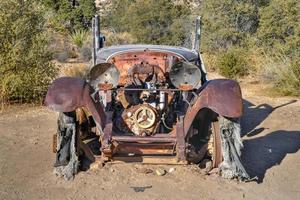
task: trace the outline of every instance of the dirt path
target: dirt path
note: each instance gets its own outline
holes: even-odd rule
[[[118,164],[94,170],[79,173],[73,181],[68,182],[52,175],[52,167],[55,155],[51,153],[51,143],[52,135],[56,130],[56,113],[42,107],[32,107],[26,106],[12,107],[0,113],[0,199],[120,199],[170,199],[174,200],[179,199],[268,199],[272,200],[283,199],[300,199],[300,100],[295,98],[271,98],[259,94],[261,85],[250,85],[242,83],[245,110],[245,114],[242,120],[244,145],[243,158],[244,163],[251,176],[258,176],[258,182],[241,183],[225,180],[215,176],[202,175],[194,166],[175,166],[175,171],[164,176],[157,176],[153,174],[141,174],[138,169],[143,167],[155,169],[159,166],[132,164]],[[160,166],[167,170],[172,166]]]

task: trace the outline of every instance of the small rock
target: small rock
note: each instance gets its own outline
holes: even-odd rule
[[[177,169],[173,167],[169,169],[168,172],[171,173],[175,171]]]
[[[110,170],[110,172],[114,173],[112,172],[116,171],[112,168]]]
[[[166,174],[166,170],[162,169],[156,169],[155,171],[156,175],[160,176],[164,176]]]
[[[137,172],[145,174],[148,174],[153,173],[153,170],[148,168],[139,168],[138,167]]]

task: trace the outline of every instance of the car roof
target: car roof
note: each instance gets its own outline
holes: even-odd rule
[[[167,52],[175,54],[181,57],[187,61],[194,61],[198,59],[198,52],[182,47],[171,46],[161,45],[146,45],[138,44],[136,45],[122,45],[106,47],[99,50],[97,54],[97,59],[107,61],[113,56],[119,54],[129,52],[149,50],[150,51]]]

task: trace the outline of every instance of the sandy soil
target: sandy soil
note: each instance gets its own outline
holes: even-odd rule
[[[245,114],[242,119],[244,147],[242,159],[247,170],[252,177],[257,176],[259,180],[246,183],[240,183],[223,179],[214,175],[205,175],[194,166],[161,166],[133,164],[123,164],[107,165],[102,168],[81,172],[76,176],[74,181],[68,181],[55,177],[52,172],[55,155],[51,152],[51,143],[52,135],[56,130],[56,120],[57,114],[43,107],[21,106],[13,106],[0,113],[0,199],[128,199],[170,199],[174,200],[179,199],[268,199],[272,200],[283,199],[300,199],[300,100],[296,98],[271,98],[261,94],[262,85],[251,84],[242,81],[242,86],[244,98]],[[158,176],[153,173],[147,174],[141,172],[143,168],[156,169],[160,167],[167,170],[171,167],[175,167],[175,171],[164,176]]]

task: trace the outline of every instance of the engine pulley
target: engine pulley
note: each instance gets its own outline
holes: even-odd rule
[[[125,110],[122,115],[123,121],[124,121],[126,126],[130,131],[136,135],[141,136],[151,135],[153,134],[156,127],[157,121],[157,113],[155,109],[151,106],[147,104],[140,104],[142,105],[137,105]]]
[[[149,128],[154,125],[154,124],[156,120],[155,112],[150,107],[146,106],[142,106],[135,111],[134,120],[138,127],[142,129],[146,129]]]

